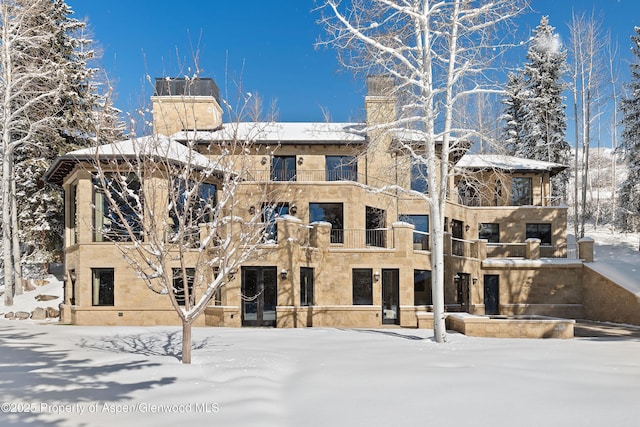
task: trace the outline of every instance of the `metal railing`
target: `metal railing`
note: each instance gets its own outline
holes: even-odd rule
[[[471,247],[472,241],[456,238],[452,238],[452,255],[466,257],[471,257]]]
[[[426,251],[430,250],[430,246],[429,233],[420,231],[413,231],[413,250],[422,250]]]
[[[366,185],[380,188],[381,187],[393,185],[393,183],[359,173],[355,171],[341,170],[334,171],[318,170],[306,170],[258,170],[244,171],[242,176],[243,180],[251,182],[302,182],[306,183],[315,182],[334,182],[338,181],[349,182],[355,182]]]
[[[386,228],[379,228],[375,229],[331,229],[331,246],[339,246],[344,248],[357,249],[361,249],[374,247],[379,248],[393,248],[393,230]]]

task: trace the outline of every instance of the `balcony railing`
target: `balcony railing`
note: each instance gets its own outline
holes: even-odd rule
[[[386,186],[393,185],[393,183],[368,176],[364,174],[353,171],[341,170],[343,171],[309,170],[277,170],[273,171],[267,170],[252,170],[243,172],[243,180],[251,182],[302,182],[306,183],[317,182],[334,182],[339,181],[356,182],[362,184],[379,188]]]
[[[337,246],[345,248],[354,249],[369,248],[373,247],[380,248],[393,248],[393,230],[386,228],[380,228],[376,229],[331,229],[331,246]]]

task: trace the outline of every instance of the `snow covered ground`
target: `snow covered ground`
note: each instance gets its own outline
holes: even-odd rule
[[[497,426],[637,426],[640,419],[640,338],[578,338],[566,340],[488,339],[450,333],[447,345],[433,342],[431,331],[399,329],[266,329],[194,328],[193,365],[180,365],[180,329],[176,327],[95,327],[65,326],[54,323],[0,319],[0,426],[161,426],[176,425],[253,426],[400,426],[413,425],[436,426],[462,425]],[[597,263],[623,260],[625,265],[618,268],[628,279],[640,265],[636,235],[613,235],[605,228],[586,233],[599,241],[596,250]],[[50,277],[51,283],[17,298],[13,309],[31,311],[35,294],[53,294],[62,287]],[[57,306],[56,300],[42,304]]]

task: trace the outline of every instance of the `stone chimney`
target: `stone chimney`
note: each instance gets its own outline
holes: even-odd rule
[[[367,184],[378,187],[382,185],[391,183],[389,177],[396,174],[390,174],[390,152],[393,136],[383,125],[395,121],[397,117],[397,99],[395,93],[396,86],[394,77],[387,75],[371,75],[366,78],[367,92],[365,99],[367,137],[368,143],[366,156]]]
[[[219,101],[219,89],[213,79],[207,78],[199,78],[190,80],[182,78],[157,78],[156,82],[155,95],[151,97],[153,108],[153,119],[154,133],[162,134],[168,136],[183,130],[214,130],[222,126],[222,111]]]

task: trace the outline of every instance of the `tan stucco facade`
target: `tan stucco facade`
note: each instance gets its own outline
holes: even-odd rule
[[[265,202],[287,204],[290,213],[277,219],[277,239],[262,243],[259,251],[229,278],[195,325],[241,327],[249,318],[243,283],[251,269],[262,275],[275,271],[274,315],[268,319],[276,327],[338,326],[343,327],[378,327],[386,323],[407,327],[431,327],[429,292],[416,278],[432,270],[430,245],[423,243],[427,230],[416,239],[414,226],[401,220],[407,215],[430,215],[426,199],[400,191],[411,187],[411,167],[400,153],[391,151],[392,137],[382,128],[376,128],[365,140],[355,143],[297,141],[268,146],[257,143],[249,150],[234,154],[235,165],[241,164],[246,177],[235,196],[234,214],[248,219]],[[447,311],[477,314],[532,314],[579,318],[585,315],[584,267],[581,260],[566,258],[576,251],[566,245],[567,207],[549,205],[551,172],[542,170],[526,172],[482,171],[473,178],[487,184],[478,190],[489,203],[470,205],[458,198],[459,177],[453,177],[445,212],[445,303]],[[87,325],[156,325],[181,323],[166,295],[155,294],[126,261],[116,243],[95,241],[95,191],[89,164],[78,165],[64,176],[63,185],[66,199],[65,300],[61,310],[63,322]],[[187,106],[183,97],[153,97],[158,134],[193,129],[216,129],[219,125],[221,110],[213,98],[195,99]],[[366,97],[367,125],[372,126],[395,114],[395,101],[381,94]],[[326,156],[354,156],[357,172],[347,180],[328,181]],[[113,269],[113,302],[97,305],[93,279],[100,269]],[[532,205],[511,207],[510,181],[514,177],[531,178]],[[313,222],[312,208],[315,204],[333,204],[341,207],[341,229],[332,230],[330,222]],[[272,179],[271,170],[273,156],[295,156],[295,179],[284,182]],[[499,244],[480,239],[480,224],[494,224],[499,231]],[[550,230],[550,242],[543,242],[527,234],[530,225],[543,225]],[[303,270],[312,276],[313,300],[302,301]],[[356,300],[356,276],[365,281],[365,299]],[[201,148],[200,152],[216,158],[215,144]],[[505,190],[496,197],[494,184],[498,181]],[[376,212],[377,227],[372,228],[369,212]],[[261,200],[267,186],[272,199]],[[168,185],[159,178],[154,186]]]

